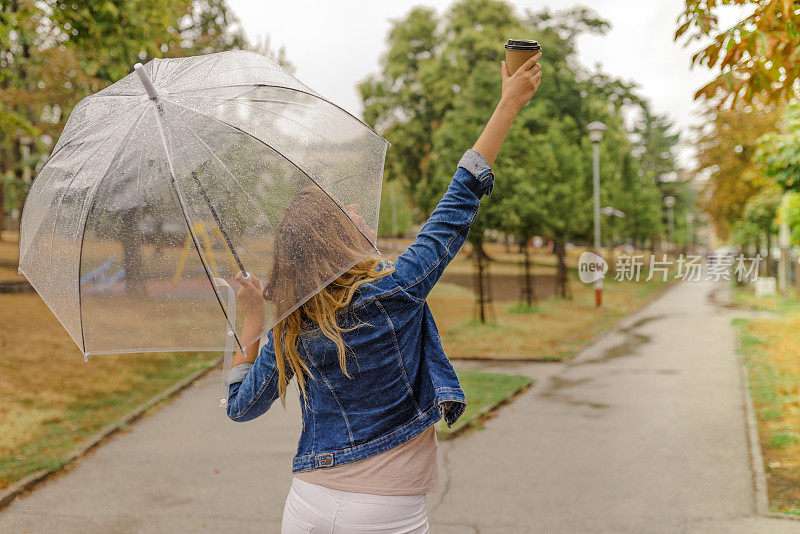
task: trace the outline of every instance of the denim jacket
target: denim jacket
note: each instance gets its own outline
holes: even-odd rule
[[[462,158],[445,194],[413,243],[394,263],[394,272],[362,285],[339,317],[341,326],[357,328],[342,333],[347,349],[347,377],[341,370],[335,345],[317,329],[300,335],[297,351],[312,371],[301,403],[303,426],[292,468],[296,472],[336,466],[362,460],[395,447],[411,439],[441,418],[450,426],[464,413],[466,399],[455,372],[444,352],[439,334],[426,298],[448,263],[453,259],[464,242],[483,195],[491,193],[494,176],[486,159],[477,151],[469,148]],[[267,411],[278,396],[278,375],[275,362],[274,342],[271,330],[254,363],[244,363],[232,368],[229,380],[228,416],[235,421],[249,421]]]

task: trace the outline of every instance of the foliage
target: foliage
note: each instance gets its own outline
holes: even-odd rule
[[[586,7],[555,12],[545,9],[518,17],[509,3],[493,0],[460,0],[439,18],[433,9],[416,8],[394,23],[388,37],[389,49],[383,57],[381,72],[368,78],[359,86],[365,106],[365,118],[393,143],[387,158],[386,179],[400,183],[423,217],[435,207],[468,143],[476,140],[500,97],[500,65],[505,56],[503,45],[509,35],[534,36],[542,45],[545,80],[534,99],[520,111],[493,167],[498,182],[491,196],[486,198],[468,236],[479,247],[487,228],[514,235],[523,243],[535,235],[553,236],[561,260],[567,240],[590,240],[592,225],[592,148],[584,128],[590,122],[601,119],[609,128],[601,145],[601,203],[631,214],[630,218],[603,221],[605,235],[611,239],[649,239],[661,232],[661,198],[658,177],[675,171],[674,147],[678,140],[668,119],[652,114],[646,101],[636,95],[632,84],[600,72],[587,71],[576,61],[576,39],[585,32],[605,33],[610,25]],[[640,118],[633,132],[627,131],[622,110],[633,110]],[[566,267],[560,277],[566,283]]]
[[[399,236],[404,235],[410,230],[413,225],[413,214],[407,200],[403,195],[397,182],[389,182],[383,184],[381,196],[378,234],[381,236]]]
[[[800,104],[789,105],[785,111],[780,132],[775,132],[762,136],[758,142],[758,148],[754,157],[763,165],[764,173],[774,179],[778,185],[789,191],[800,191]]]
[[[692,56],[692,64],[704,65],[711,69],[718,69],[717,77],[696,92],[695,98],[712,98],[720,94],[718,106],[728,102],[733,106],[740,100],[751,104],[759,95],[770,100],[781,98],[789,101],[796,93],[800,71],[800,11],[793,0],[686,0],[684,10],[679,17],[675,39],[684,38],[687,44],[696,41],[711,41]],[[738,8],[744,15],[728,29],[720,27],[719,14],[721,9]]]
[[[24,168],[38,169],[61,131],[72,108],[81,98],[102,88],[129,73],[134,63],[156,57],[187,56],[246,46],[243,34],[235,28],[235,21],[223,0],[112,0],[90,3],[67,3],[54,0],[12,0],[0,6],[0,228],[4,223],[2,215],[5,207],[20,208],[29,185]],[[26,159],[23,141],[30,141],[30,154]]]
[[[128,74],[135,59],[144,62],[153,57],[175,57],[195,55],[246,46],[242,31],[229,31],[234,19],[223,0],[170,0],[164,1],[142,0],[108,0],[100,2],[74,4],[57,0],[46,0],[50,20],[56,31],[56,39],[80,50],[81,70],[103,82],[112,82]]]
[[[705,111],[706,124],[698,132],[697,148],[698,172],[707,174],[708,179],[703,189],[700,204],[709,215],[717,235],[724,239],[730,235],[732,226],[743,218],[745,206],[749,199],[773,182],[753,160],[761,135],[773,131],[781,113],[781,107],[757,103],[751,106],[738,101],[731,109],[718,109],[710,104]]]
[[[785,191],[777,211],[778,221],[787,223],[790,230],[791,239],[794,244],[800,244],[800,106],[796,103],[786,108],[781,125],[781,131],[763,135],[758,142],[758,148],[754,157],[761,164],[765,174],[774,179],[777,185]]]
[[[783,196],[777,212],[778,222],[786,222],[790,230],[791,243],[795,245],[800,245],[800,192],[789,192]]]
[[[776,219],[779,206],[781,202],[782,191],[778,187],[772,186],[763,189],[751,198],[745,206],[744,215],[744,220],[762,232],[769,234],[774,234],[777,230]]]

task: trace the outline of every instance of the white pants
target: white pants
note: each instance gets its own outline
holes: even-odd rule
[[[286,501],[282,524],[282,534],[312,533],[317,534],[363,534],[367,533],[386,534],[425,534],[429,533],[425,495],[407,496],[392,496],[368,494],[337,490],[328,488],[294,478]]]

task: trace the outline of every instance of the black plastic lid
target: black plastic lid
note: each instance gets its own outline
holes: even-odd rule
[[[541,48],[538,42],[534,40],[514,39],[509,39],[504,48],[508,49],[517,50],[540,50]]]

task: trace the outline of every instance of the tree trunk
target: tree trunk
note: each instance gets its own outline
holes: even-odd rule
[[[525,240],[522,246],[524,255],[524,283],[523,290],[524,302],[530,308],[536,300],[535,289],[535,282],[530,253],[529,240]]]
[[[140,225],[140,213],[138,208],[124,211],[121,218],[122,225],[120,238],[123,248],[123,266],[125,273],[125,295],[136,298],[143,297],[145,293],[143,271],[142,244]]]
[[[489,300],[487,295],[488,287],[486,278],[487,274],[486,269],[487,258],[483,249],[483,241],[482,237],[478,237],[474,243],[473,250],[475,260],[476,274],[476,286],[477,290],[476,301],[478,316],[481,323],[486,323],[488,315],[487,307]]]
[[[5,185],[4,183],[0,183],[0,241],[2,241],[2,233],[5,228],[5,206],[6,202]]]
[[[766,234],[766,258],[765,263],[767,272],[767,276],[773,276],[773,264],[771,252],[772,241],[772,237],[771,232],[768,231]]]
[[[557,237],[554,241],[554,252],[557,258],[557,294],[564,298],[569,298],[568,280],[567,276],[566,253],[566,242],[565,238]]]

